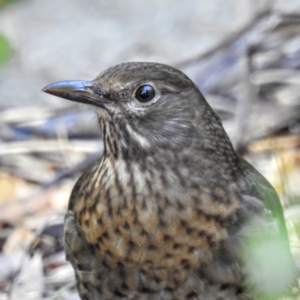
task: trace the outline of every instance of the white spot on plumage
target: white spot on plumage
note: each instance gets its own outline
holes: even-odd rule
[[[136,131],[131,127],[129,123],[126,123],[126,128],[131,138],[133,138],[141,147],[146,148],[150,148],[150,143],[148,139]]]

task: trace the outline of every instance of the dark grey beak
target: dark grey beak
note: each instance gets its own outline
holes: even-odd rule
[[[103,102],[103,96],[94,92],[93,87],[93,82],[87,81],[72,80],[70,81],[63,81],[50,84],[43,88],[42,91],[62,98],[73,101],[83,103],[90,104],[98,106],[102,106]]]

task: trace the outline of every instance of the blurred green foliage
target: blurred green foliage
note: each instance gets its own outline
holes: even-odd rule
[[[11,48],[8,41],[4,36],[0,34],[0,67],[8,60],[11,54]]]
[[[0,10],[2,8],[7,4],[16,0],[0,0]]]
[[[6,39],[0,32],[0,67],[8,60],[11,54],[11,48],[9,44],[7,37]],[[0,0],[0,9],[2,9],[5,5],[15,1],[16,0]]]

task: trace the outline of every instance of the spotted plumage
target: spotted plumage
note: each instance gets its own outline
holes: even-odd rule
[[[218,117],[210,107],[194,83],[182,72],[166,65],[151,63],[125,63],[109,69],[92,81],[70,81],[57,83],[47,86],[43,91],[71,100],[90,104],[97,112],[104,142],[104,155],[94,166],[83,174],[74,187],[66,216],[65,235],[66,254],[74,269],[79,293],[82,299],[162,299],[254,299],[263,297],[273,299],[287,291],[294,281],[295,273],[282,212],[278,197],[270,185],[258,172],[235,153]],[[270,258],[274,253],[280,255],[280,260]]]

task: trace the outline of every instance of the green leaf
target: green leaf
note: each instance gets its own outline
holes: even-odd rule
[[[0,0],[0,9],[1,9],[5,6],[11,2],[15,1],[13,0]]]
[[[11,48],[8,41],[4,36],[0,34],[0,67],[8,60],[11,54]]]

